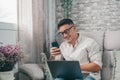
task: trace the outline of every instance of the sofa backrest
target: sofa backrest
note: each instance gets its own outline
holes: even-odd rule
[[[80,30],[79,33],[83,35],[91,38],[95,40],[100,46],[101,50],[103,50],[103,43],[104,35],[104,31],[92,31],[84,30]]]
[[[109,50],[120,49],[120,30],[116,30],[118,31],[106,31],[105,33],[104,44],[104,48],[105,50]]]
[[[119,49],[120,49],[120,30],[116,30],[118,31],[107,31],[105,32],[104,41],[104,48],[103,59],[103,63],[102,76],[102,80],[114,80],[113,77],[114,79],[114,74],[115,64],[114,66],[115,62],[114,55],[114,50]]]

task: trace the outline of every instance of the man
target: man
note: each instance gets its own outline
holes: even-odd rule
[[[100,80],[100,71],[102,67],[102,61],[101,59],[102,53],[101,53],[99,45],[92,39],[84,36],[79,33],[76,32],[76,28],[72,20],[70,19],[64,19],[59,22],[58,27],[59,33],[64,40],[65,40],[60,46],[60,48],[54,47],[50,48],[51,56],[52,59],[59,59],[57,58],[61,56],[61,55],[63,56],[65,60],[76,60],[80,62],[80,67],[83,73],[83,77],[85,72],[90,74],[86,76],[85,75],[84,80]]]

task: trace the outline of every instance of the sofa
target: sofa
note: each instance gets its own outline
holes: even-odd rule
[[[114,50],[119,49],[120,49],[120,30],[110,31],[111,30],[103,31],[92,31],[84,30],[80,30],[79,32],[84,35],[92,38],[98,42],[103,53],[102,59],[103,63],[102,70],[101,69],[101,74],[102,80],[115,80],[113,79],[114,77],[114,67],[115,69],[114,60]],[[43,68],[45,67],[40,65],[42,65],[41,63],[39,64],[31,64],[27,63],[29,64],[24,64],[20,65],[19,70],[20,76],[18,77],[22,78],[20,77],[24,78],[19,80],[45,80],[45,76]],[[60,44],[61,40],[60,37],[59,39],[58,37],[57,39]]]

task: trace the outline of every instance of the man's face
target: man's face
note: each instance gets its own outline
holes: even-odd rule
[[[76,27],[75,29],[74,25],[64,24],[66,25],[64,25],[59,28],[59,32],[63,39],[64,39],[70,43],[71,43],[75,36],[76,32]]]

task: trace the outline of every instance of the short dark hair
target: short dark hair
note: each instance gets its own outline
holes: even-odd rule
[[[66,24],[73,25],[74,25],[73,21],[70,19],[62,19],[58,24],[57,28],[59,29],[60,27]]]

